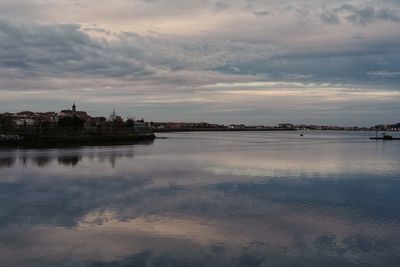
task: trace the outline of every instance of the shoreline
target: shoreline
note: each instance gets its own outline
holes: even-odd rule
[[[268,129],[250,128],[239,129],[219,128],[177,128],[175,129],[171,128],[166,129],[153,129],[153,133],[157,133],[180,132],[241,132],[239,131],[247,132],[245,131],[253,132],[257,131],[262,132],[295,132],[299,131],[308,132],[314,131],[319,132],[371,132],[376,132],[376,130],[367,130],[361,129],[357,130],[353,129],[349,130],[343,129],[307,129],[285,128],[272,128]],[[391,132],[395,133],[400,131],[396,130],[382,130],[382,132]]]
[[[297,131],[296,129],[292,128],[272,128],[268,129],[250,128],[240,128],[236,129],[224,128],[164,128],[162,129],[152,129],[154,133],[175,132],[227,132],[248,131]]]
[[[294,132],[298,131],[303,132],[312,131],[325,132],[329,131],[340,132],[349,132],[346,130],[304,130],[292,128],[271,128],[267,129],[249,128],[240,128],[236,129],[224,128],[178,128],[172,129],[154,129],[153,132],[145,133],[131,133],[117,132],[113,133],[109,132],[85,133],[80,132],[62,133],[32,133],[10,132],[0,132],[0,148],[15,147],[27,148],[54,147],[88,146],[128,145],[144,143],[148,144],[153,143],[155,139],[160,138],[153,133],[167,133],[190,132]],[[371,131],[360,131],[357,132],[373,132]],[[370,137],[370,139],[375,139],[374,137]],[[396,136],[394,139],[398,139]]]

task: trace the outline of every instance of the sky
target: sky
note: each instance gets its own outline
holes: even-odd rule
[[[205,121],[217,123],[273,124],[282,123],[296,123],[370,126],[382,123],[400,123],[400,0],[331,1],[321,0],[135,0],[0,0],[0,112],[28,110],[37,111],[57,111],[68,108],[75,102],[79,110],[85,110],[94,115],[109,115],[114,108],[123,116],[131,116],[149,121]]]

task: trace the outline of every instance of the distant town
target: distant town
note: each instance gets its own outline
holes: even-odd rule
[[[354,126],[348,127],[329,125],[314,125],[302,124],[282,123],[274,126],[262,125],[254,125],[234,124],[228,125],[207,123],[205,122],[196,123],[186,122],[151,122],[145,124],[148,124],[154,132],[173,131],[198,130],[222,130],[241,131],[239,130],[247,131],[264,131],[297,130],[310,130],[333,131],[377,131],[375,130],[384,131],[400,131],[400,123],[395,124],[379,125],[374,126],[370,127],[360,127]]]
[[[75,102],[70,109],[62,110],[59,112],[40,112],[24,111],[16,113],[6,113],[0,114],[0,145],[34,146],[42,146],[57,145],[55,146],[74,145],[103,144],[128,144],[140,141],[149,141],[154,140],[155,136],[150,127],[143,120],[136,120],[132,118],[123,119],[122,117],[117,115],[115,109],[108,118],[104,117],[92,117],[87,112],[78,110]]]
[[[387,131],[400,131],[400,123],[394,124],[378,125],[370,127],[358,127],[354,126],[346,127],[330,125],[314,125],[302,124],[282,123],[274,126],[264,125],[256,125],[234,124],[227,125],[202,122],[160,122],[146,121],[143,119],[137,120],[134,118],[123,118],[117,114],[115,110],[107,117],[92,117],[85,111],[80,111],[74,103],[70,109],[64,110],[57,112],[40,112],[24,111],[16,113],[4,113],[0,114],[0,131],[5,132],[42,132],[40,133],[59,131],[78,131],[82,130],[89,131],[105,131],[109,130],[118,131],[129,129],[136,133],[151,132],[191,131],[264,131],[295,130],[320,130],[343,131],[374,131],[378,130]]]
[[[0,130],[5,131],[14,131],[18,132],[23,131],[27,132],[31,131],[48,132],[59,130],[72,130],[76,131],[83,130],[121,130],[125,128],[131,128],[138,132],[143,132],[149,130],[143,120],[136,120],[133,118],[128,118],[124,120],[121,116],[117,115],[115,109],[108,118],[104,117],[92,117],[85,111],[79,111],[74,103],[70,109],[62,110],[59,112],[40,112],[24,111],[16,113],[4,113],[0,114]]]
[[[21,147],[43,147],[85,145],[133,144],[137,142],[151,144],[156,137],[153,133],[169,132],[212,131],[294,131],[298,130],[339,131],[400,131],[400,123],[374,126],[370,127],[349,127],[282,123],[275,125],[256,125],[234,124],[227,125],[203,122],[162,122],[146,121],[142,118],[138,120],[132,117],[122,118],[114,109],[108,117],[92,117],[85,111],[79,110],[74,102],[70,109],[65,109],[58,112],[41,112],[23,111],[15,113],[0,113],[0,147],[16,146]],[[80,161],[80,157],[61,156],[57,159],[59,164],[74,165]],[[51,159],[40,158],[36,163],[41,167],[49,163]],[[385,135],[378,139],[389,140],[396,140],[389,135]],[[10,166],[15,162],[15,158],[5,163]],[[115,165],[115,158],[110,158],[110,162]]]

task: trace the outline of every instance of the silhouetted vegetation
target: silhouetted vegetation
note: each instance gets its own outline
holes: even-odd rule
[[[73,116],[69,116],[61,117],[58,122],[58,127],[65,128],[83,129],[84,125],[84,120],[75,115]]]

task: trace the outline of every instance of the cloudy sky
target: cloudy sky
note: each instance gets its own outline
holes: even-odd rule
[[[335,1],[317,0],[115,0],[0,0],[0,112],[27,110],[41,111],[67,109],[74,101],[81,108],[95,115],[108,115],[115,107],[120,115],[142,117],[148,120],[191,121],[206,121],[222,123],[271,124],[282,122],[351,125],[373,125],[379,123],[400,122],[400,0]]]

